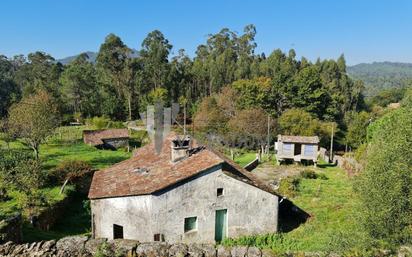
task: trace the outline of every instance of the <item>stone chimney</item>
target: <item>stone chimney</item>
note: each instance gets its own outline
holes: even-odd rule
[[[171,141],[171,161],[174,162],[178,162],[178,161],[183,159],[188,156],[190,148],[190,137],[188,136],[184,136],[186,137],[178,137],[175,139]]]

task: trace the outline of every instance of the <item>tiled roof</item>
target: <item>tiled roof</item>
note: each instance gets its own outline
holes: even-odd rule
[[[282,135],[278,135],[278,141],[284,142],[295,143],[302,143],[315,144],[319,143],[319,139],[318,136],[296,136]]]
[[[92,146],[100,145],[104,144],[103,140],[106,139],[127,138],[129,137],[127,129],[108,129],[104,130],[84,130],[83,133],[83,137],[84,143],[94,145]]]
[[[164,140],[161,154],[156,154],[153,143],[147,145],[137,150],[133,157],[129,159],[102,170],[95,172],[89,192],[89,198],[92,199],[139,195],[151,194],[167,188],[177,183],[182,182],[211,168],[221,165],[224,172],[234,178],[271,193],[275,193],[258,181],[255,176],[231,161],[221,154],[211,149],[203,147],[190,156],[182,160],[175,163],[171,162],[171,142],[176,136],[173,132]],[[194,140],[193,147],[198,147]]]

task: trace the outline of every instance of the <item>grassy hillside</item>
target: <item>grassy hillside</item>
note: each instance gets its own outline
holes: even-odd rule
[[[322,166],[315,171],[319,174],[324,174],[327,179],[315,179],[301,178],[295,197],[291,198],[294,203],[312,216],[297,228],[289,232],[274,234],[246,237],[226,240],[223,243],[227,245],[253,245],[266,249],[270,249],[278,253],[284,253],[289,251],[298,252],[327,252],[332,251],[334,252],[353,251],[357,249],[362,249],[362,240],[364,237],[357,220],[356,212],[358,208],[359,202],[352,188],[353,182],[353,178],[348,177],[346,173],[338,167]]]
[[[375,62],[369,64],[363,63],[352,66],[347,67],[347,71],[352,78],[357,79],[364,81],[366,89],[365,92],[367,96],[371,96],[377,94],[380,90],[385,89],[392,88],[396,87],[397,88],[404,86],[412,79],[412,64],[410,63],[379,62]]]

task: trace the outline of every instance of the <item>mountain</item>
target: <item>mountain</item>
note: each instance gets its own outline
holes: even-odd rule
[[[75,56],[71,56],[56,60],[58,62],[63,63],[61,64],[66,65],[68,64],[78,57],[80,55],[73,55]],[[85,52],[88,56],[89,57],[88,60],[93,63],[95,63],[96,57],[97,57],[97,53],[95,52],[88,51],[86,52]]]
[[[78,57],[80,55],[73,55],[75,56],[71,56],[56,60],[58,62],[63,63],[61,64],[66,65],[68,64]],[[95,63],[98,54],[97,52],[87,51],[88,52],[84,52],[88,55],[89,58],[88,59],[91,63]],[[134,58],[138,57],[139,56],[139,52],[137,50],[133,49],[132,50],[131,57]]]
[[[385,89],[394,88],[399,88],[405,86],[412,78],[412,63],[384,62],[375,62],[371,63],[363,63],[352,66],[347,67],[348,74],[354,79],[362,80],[365,84],[365,94],[368,96],[372,96],[377,94],[380,90]]]

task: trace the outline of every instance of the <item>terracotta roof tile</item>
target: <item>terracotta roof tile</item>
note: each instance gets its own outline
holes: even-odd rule
[[[188,157],[175,163],[171,162],[171,142],[176,136],[173,132],[164,140],[161,153],[157,154],[152,143],[145,146],[137,150],[132,158],[124,161],[102,170],[95,172],[89,192],[89,198],[94,199],[126,196],[151,194],[183,181],[211,168],[221,165],[224,172],[237,179],[271,193],[275,193],[258,181],[254,175],[234,163],[223,155],[211,149],[203,147],[199,151]],[[198,147],[195,139],[192,147]]]
[[[282,135],[278,135],[278,141],[284,142],[297,143],[304,143],[315,144],[319,143],[319,139],[318,136],[298,136]]]
[[[103,140],[106,139],[124,138],[128,138],[129,137],[128,130],[126,129],[108,129],[104,130],[84,130],[83,133],[83,137],[84,143],[94,145],[92,146],[100,145],[104,144]]]

